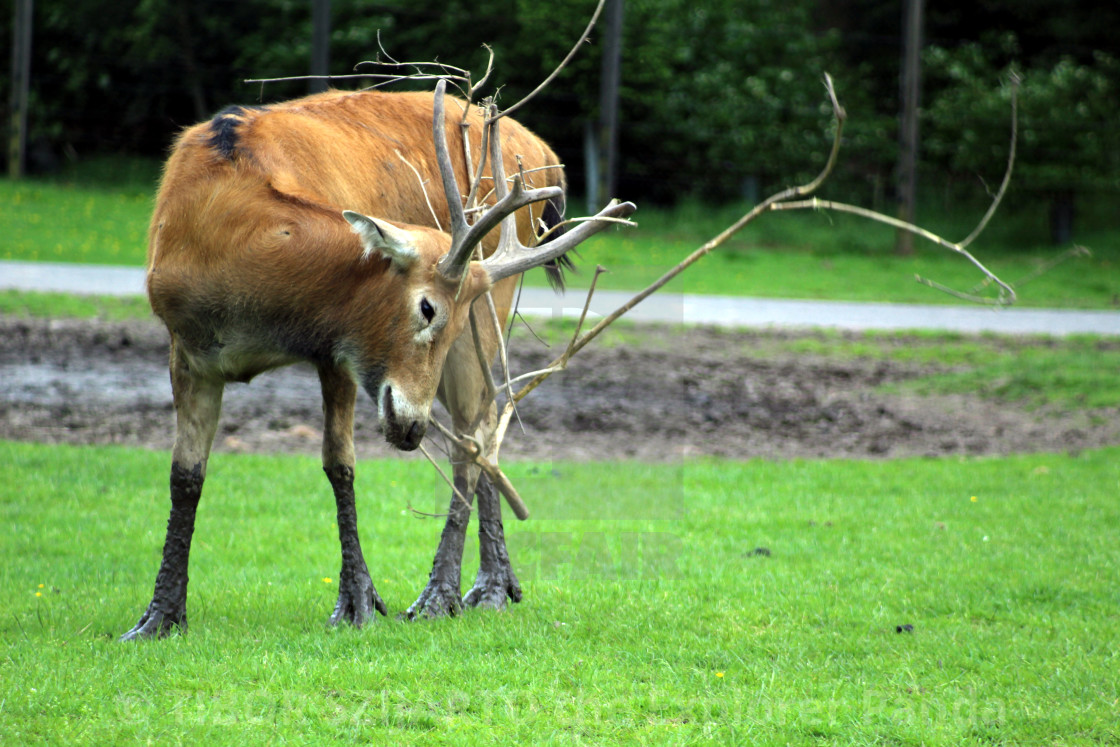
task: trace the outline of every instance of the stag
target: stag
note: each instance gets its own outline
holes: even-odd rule
[[[496,409],[485,385],[499,334],[483,324],[466,331],[473,304],[489,291],[499,319],[507,319],[519,273],[553,263],[592,234],[633,212],[634,204],[613,202],[593,219],[538,245],[536,223],[555,224],[563,213],[563,175],[554,152],[530,131],[507,117],[499,137],[497,119],[456,98],[463,120],[447,123],[443,80],[434,93],[330,92],[263,108],[233,108],[182,132],[165,167],[149,231],[148,295],[171,337],[170,374],[177,422],[170,477],[171,510],[153,598],[137,624],[121,640],[155,636],[186,627],[187,569],[194,524],[226,382],[247,382],[264,371],[300,361],[313,363],[319,375],[325,415],[322,463],[335,497],[342,560],[337,603],[329,622],[359,625],[388,609],[373,585],[360,546],[355,508],[353,426],[359,386],[375,401],[380,425],[387,442],[405,451],[419,447],[436,396],[449,410],[455,430],[485,440],[495,426]],[[467,459],[453,459],[455,493],[427,586],[406,615],[454,614],[462,604],[499,607],[522,596],[503,541],[500,500],[491,480]],[[485,210],[469,223],[458,184],[471,182],[463,140],[488,163],[477,172],[495,185]],[[481,564],[474,588],[460,598],[460,572],[469,501],[478,497]],[[426,183],[442,183],[445,202],[433,206],[424,188]],[[502,163],[518,158],[521,172],[507,179]]]

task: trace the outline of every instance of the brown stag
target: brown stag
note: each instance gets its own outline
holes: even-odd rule
[[[149,231],[148,292],[152,308],[167,326],[171,339],[170,371],[177,424],[170,478],[171,512],[152,602],[123,640],[160,635],[186,625],[187,568],[195,518],[226,382],[246,382],[266,370],[300,361],[311,361],[319,373],[325,417],[322,463],[335,495],[342,557],[338,600],[330,621],[360,624],[387,608],[372,584],[359,542],[354,497],[353,414],[359,385],[374,399],[385,439],[405,451],[420,445],[436,395],[447,408],[457,431],[485,439],[497,419],[471,333],[464,332],[472,303],[490,289],[500,319],[506,319],[519,273],[554,261],[607,223],[591,220],[535,248],[537,222],[557,223],[563,211],[563,177],[556,154],[526,128],[506,118],[500,140],[495,125],[489,131],[490,165],[519,158],[525,176],[513,176],[510,190],[468,226],[458,185],[470,182],[462,142],[467,137],[474,153],[482,154],[486,116],[463,101],[463,124],[443,121],[443,80],[435,93],[332,92],[261,108],[231,108],[181,134],[166,165]],[[522,595],[504,544],[499,499],[490,480],[466,459],[454,459],[454,483],[460,495],[478,499],[481,563],[476,583],[464,598],[460,596],[460,570],[469,506],[453,498],[427,587],[408,611],[408,617],[455,613],[462,603],[499,607]],[[478,325],[486,365],[495,355],[498,335],[486,325]],[[614,203],[595,217],[624,217],[635,210],[631,203]],[[443,183],[445,204],[430,205],[424,183]],[[529,189],[521,179],[542,183]],[[480,246],[484,260],[471,258]]]

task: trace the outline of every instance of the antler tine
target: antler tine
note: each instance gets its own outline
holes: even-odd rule
[[[437,158],[451,220],[452,243],[448,253],[439,261],[438,270],[448,278],[460,278],[470,260],[474,247],[494,228],[503,223],[502,234],[498,251],[483,263],[494,281],[523,272],[558,257],[610,224],[624,219],[636,210],[634,203],[613,201],[595,216],[559,237],[535,248],[524,247],[517,239],[515,212],[531,203],[561,197],[563,192],[559,186],[525,189],[520,174],[512,178],[512,187],[507,190],[497,118],[491,117],[488,123],[491,167],[497,201],[472,226],[466,223],[458,185],[447,146],[444,113],[445,80],[440,80],[436,87],[433,111],[433,133]]]
[[[493,176],[495,194],[499,203],[510,193],[523,193],[524,186],[521,174],[514,175],[512,190],[507,190],[503,156],[499,128],[500,119],[496,117],[497,107],[491,103],[489,108],[487,126],[490,130],[489,144],[490,148],[491,172]],[[518,241],[515,215],[511,213],[502,218],[500,236],[498,246],[491,258],[496,259],[519,247],[524,248]]]
[[[562,235],[537,246],[518,253],[500,252],[483,261],[483,265],[487,270],[493,283],[507,277],[523,273],[560,256],[573,249],[588,238],[615,223],[630,224],[625,219],[636,211],[635,203],[613,200],[598,213]]]
[[[453,237],[463,233],[468,228],[462,204],[461,194],[449,153],[446,138],[444,98],[445,100],[446,80],[441,78],[438,82],[434,93],[433,112],[433,139],[436,153],[437,163],[450,216],[450,227]]]
[[[553,186],[528,190],[524,189],[519,178],[515,179],[512,189],[507,192],[501,161],[501,145],[495,121],[486,126],[493,128],[489,134],[491,162],[491,170],[498,199],[473,225],[467,225],[460,201],[458,187],[448,152],[443,127],[443,92],[445,87],[442,80],[437,86],[434,113],[433,133],[436,143],[437,157],[452,218],[452,243],[447,255],[441,259],[438,267],[441,273],[450,278],[460,278],[470,260],[474,247],[494,228],[521,208],[534,202],[557,198],[563,193],[561,188]]]
[[[592,235],[606,228],[613,221],[622,221],[637,209],[632,203],[622,203],[614,200],[598,214],[576,228],[545,244],[530,248],[520,243],[517,235],[516,220],[512,213],[503,216],[501,222],[501,235],[497,250],[483,262],[493,282],[509,276],[518,274],[547,262],[570,250]],[[506,198],[505,175],[499,131],[500,118],[496,116],[496,107],[491,106],[489,114],[491,172],[494,176],[495,192],[501,204]],[[525,191],[521,174],[513,176],[509,197],[542,190]]]

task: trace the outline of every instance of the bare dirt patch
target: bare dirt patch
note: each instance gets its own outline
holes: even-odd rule
[[[783,343],[811,333],[639,327],[627,330],[623,341],[585,348],[569,367],[527,398],[520,410],[526,433],[511,432],[502,451],[503,458],[668,460],[703,455],[737,458],[851,457],[856,458],[1078,450],[1120,442],[1119,413],[1037,412],[968,395],[930,397],[886,391],[882,386],[937,372],[938,366],[883,360],[794,355]],[[118,322],[0,318],[0,438],[54,443],[123,444],[164,449],[170,447],[175,423],[167,372],[167,335],[157,321]],[[296,366],[263,375],[249,385],[229,385],[215,450],[318,453],[321,416],[317,379],[311,368]],[[361,396],[356,438],[360,457],[397,456],[377,432],[374,404]],[[511,362],[515,373],[541,367],[556,353],[527,338],[514,343]],[[1045,344],[1036,340],[1000,338],[999,346]]]

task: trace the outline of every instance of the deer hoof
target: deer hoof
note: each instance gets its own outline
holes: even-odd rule
[[[400,617],[407,620],[415,620],[422,617],[427,618],[434,618],[458,615],[461,611],[460,590],[451,584],[441,582],[431,581],[418,598]]]
[[[343,581],[340,585],[338,601],[329,621],[332,626],[336,626],[343,622],[348,622],[359,628],[374,616],[375,611],[383,616],[387,616],[387,607],[377,592],[367,574],[348,582]]]
[[[519,583],[512,571],[508,567],[499,572],[486,573],[480,570],[473,587],[463,598],[463,605],[470,607],[500,610],[506,608],[510,601],[517,603],[521,601],[522,593]]]
[[[142,639],[167,637],[176,629],[185,633],[187,626],[185,614],[174,615],[150,607],[135,626],[119,638],[120,642]]]

